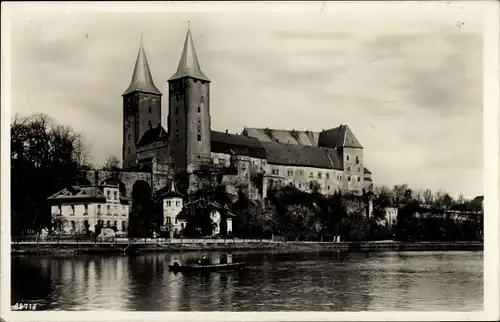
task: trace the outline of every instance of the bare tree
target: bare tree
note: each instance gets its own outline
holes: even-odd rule
[[[425,189],[423,193],[423,201],[426,202],[424,203],[429,205],[432,204],[433,200],[433,194],[431,190],[429,189]]]
[[[111,156],[107,158],[104,165],[103,170],[113,171],[114,170],[118,170],[120,167],[120,163],[119,159],[115,156]]]

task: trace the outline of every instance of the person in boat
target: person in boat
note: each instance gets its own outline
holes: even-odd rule
[[[177,258],[175,258],[173,264],[174,267],[178,267],[181,266]]]
[[[199,262],[200,265],[209,265],[210,263],[207,257],[206,258],[205,254]]]

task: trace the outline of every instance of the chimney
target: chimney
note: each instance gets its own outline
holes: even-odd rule
[[[226,128],[225,133],[227,136],[228,134],[228,130]]]

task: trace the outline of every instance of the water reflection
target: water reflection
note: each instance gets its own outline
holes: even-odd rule
[[[41,309],[52,310],[126,310],[151,311],[243,311],[308,310],[312,311],[409,310],[481,310],[483,299],[483,252],[419,252],[353,253],[323,252],[295,253],[236,252],[232,254],[233,262],[244,260],[249,264],[245,271],[204,274],[194,273],[173,273],[168,271],[168,265],[176,258],[187,264],[197,261],[204,253],[198,252],[166,254],[151,254],[136,256],[23,257],[12,257],[12,302],[29,300],[38,303]],[[220,261],[221,252],[206,253],[212,262]]]

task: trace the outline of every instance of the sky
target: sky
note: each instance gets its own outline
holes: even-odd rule
[[[70,126],[85,137],[94,164],[101,166],[109,155],[121,158],[122,123],[122,94],[129,85],[142,34],[145,49],[155,83],[163,94],[162,121],[165,129],[168,109],[166,80],[176,72],[189,20],[201,68],[211,80],[211,107],[212,129],[240,134],[244,126],[252,127],[319,131],[347,123],[364,147],[364,165],[372,171],[374,183],[391,186],[405,183],[415,189],[443,189],[455,197],[460,193],[469,198],[482,194],[483,165],[483,105],[482,64],[483,48],[482,25],[477,15],[444,8],[437,10],[346,10],[332,3],[299,13],[268,11],[257,13],[204,11],[195,6],[183,12],[112,12],[62,12],[56,13],[27,12],[12,15],[11,30],[11,114],[46,113],[57,122]]]

